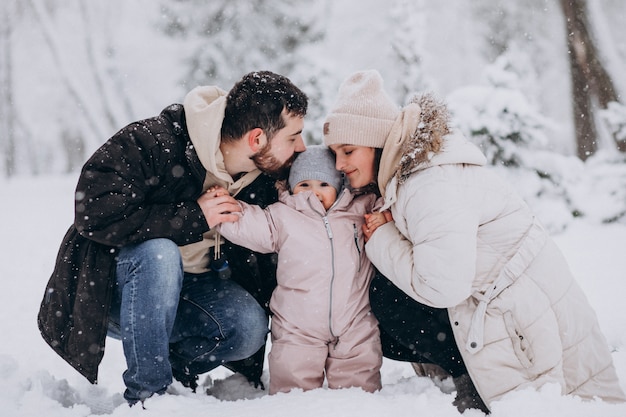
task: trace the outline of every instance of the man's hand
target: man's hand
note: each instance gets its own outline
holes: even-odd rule
[[[239,217],[237,213],[241,213],[241,208],[236,199],[229,195],[228,191],[222,187],[215,186],[210,188],[203,194],[199,197],[197,201],[205,217],[210,228],[213,228],[214,226],[223,222],[233,222],[238,221]]]

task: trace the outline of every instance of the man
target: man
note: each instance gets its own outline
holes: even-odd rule
[[[42,336],[55,351],[94,384],[97,380],[97,369],[103,355],[106,332],[122,340],[127,366],[123,376],[126,387],[124,396],[130,405],[165,392],[173,377],[195,390],[197,375],[224,364],[259,384],[268,322],[267,303],[275,282],[275,265],[270,258],[222,241],[212,229],[219,222],[231,220],[239,207],[226,198],[208,198],[204,192],[213,185],[223,186],[240,199],[264,206],[277,200],[274,179],[284,177],[296,153],[306,150],[301,135],[308,102],[306,95],[285,77],[266,71],[247,74],[227,93],[217,87],[199,87],[188,93],[183,105],[170,105],[159,116],[129,124],[106,142],[84,165],[76,188],[75,219],[63,241],[37,317]]]

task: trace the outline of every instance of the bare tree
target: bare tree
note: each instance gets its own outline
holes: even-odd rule
[[[320,2],[303,2],[296,0],[277,0],[273,1],[257,0],[236,1],[230,0],[180,0],[175,2],[162,2],[163,32],[169,36],[183,40],[188,44],[195,45],[187,58],[188,72],[183,82],[192,85],[214,84],[219,85],[230,85],[246,72],[261,68],[289,75],[291,79],[302,88],[311,99],[306,119],[321,127],[324,116],[325,93],[328,89],[328,81],[332,79],[332,75],[319,60],[313,59],[305,50],[325,38],[324,16],[330,4],[328,0],[320,6]],[[305,140],[313,144],[320,139],[312,134],[314,130],[306,129]]]
[[[12,177],[21,171],[38,174],[40,170],[39,154],[33,140],[33,134],[28,125],[24,123],[15,99],[17,94],[16,89],[15,75],[18,71],[15,58],[16,28],[18,22],[25,18],[23,5],[17,0],[10,0],[0,3],[0,155],[4,156],[1,163],[3,174],[7,177]]]
[[[30,0],[30,4],[38,23],[39,27],[42,31],[45,41],[48,46],[54,60],[56,69],[60,71],[61,79],[67,90],[71,99],[79,108],[84,109],[83,115],[89,129],[101,137],[106,137],[105,133],[107,129],[101,125],[101,118],[98,111],[93,108],[92,100],[86,99],[83,94],[75,79],[72,75],[72,70],[66,65],[61,52],[63,49],[56,38],[54,29],[49,16],[49,12],[39,0]]]
[[[3,165],[4,173],[7,177],[11,177],[15,172],[16,153],[15,134],[15,111],[13,99],[13,90],[12,73],[13,69],[12,50],[12,33],[13,29],[11,17],[11,10],[12,2],[5,2],[0,9],[0,17],[1,21],[0,28],[0,120],[1,144],[4,157]]]
[[[425,25],[426,13],[424,12],[425,4],[423,0],[410,2],[397,1],[392,9],[392,15],[396,25],[391,43],[393,58],[397,65],[399,73],[396,89],[401,104],[407,103],[409,99],[419,91],[427,91],[429,83],[425,78],[422,62],[422,55],[424,47],[424,37],[422,32]]]
[[[619,102],[618,95],[611,78],[601,62],[596,45],[592,35],[588,17],[586,0],[560,0],[561,7],[566,21],[567,41],[572,81],[573,106],[578,156],[584,161],[598,150],[597,138],[598,132],[595,122],[597,108],[606,109],[611,102]],[[626,140],[614,137],[618,150],[626,153]]]
[[[32,10],[38,27],[41,31],[55,64],[55,69],[73,104],[81,110],[77,113],[82,116],[82,123],[71,122],[83,128],[78,129],[65,126],[60,134],[60,139],[68,164],[68,170],[72,168],[85,149],[98,146],[123,124],[125,120],[134,118],[133,111],[131,103],[118,79],[118,72],[115,67],[105,68],[102,57],[115,48],[104,39],[105,45],[97,44],[93,32],[94,25],[92,19],[96,5],[89,2],[78,2],[79,10],[84,28],[79,34],[84,43],[84,49],[71,52],[84,54],[87,65],[79,69],[69,65],[69,60],[55,20],[54,10],[49,6],[55,2],[47,3],[42,0],[29,0],[28,4]],[[94,89],[95,94],[90,93],[77,81],[80,77],[79,71],[84,71],[90,86]]]

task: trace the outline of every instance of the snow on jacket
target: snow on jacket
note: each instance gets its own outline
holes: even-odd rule
[[[306,192],[290,195],[286,190],[279,194],[280,202],[268,206],[265,210],[253,205],[242,204],[243,211],[240,221],[220,224],[219,229],[223,236],[235,243],[259,252],[278,252],[277,285],[270,302],[270,308],[274,314],[273,320],[279,320],[285,326],[321,340],[341,342],[341,335],[354,323],[364,320],[376,320],[370,313],[368,288],[374,269],[363,252],[364,243],[361,226],[364,222],[363,214],[373,211],[376,198],[372,193],[355,197],[345,188],[333,206],[327,212],[312,192]]]
[[[277,198],[274,181],[256,171],[247,175],[235,182],[227,176],[218,147],[226,94],[215,87],[200,87],[189,93],[184,106],[176,103],[163,110],[159,116],[131,123],[117,133],[96,151],[83,167],[76,190],[75,219],[64,238],[58,254],[54,270],[46,287],[38,316],[38,324],[43,338],[57,353],[91,382],[97,382],[98,366],[104,353],[109,308],[115,280],[115,256],[119,247],[156,238],[168,238],[179,245],[186,261],[191,261],[193,271],[202,270],[201,260],[212,242],[208,225],[196,200],[209,185],[218,184],[226,187],[241,198],[263,205],[275,202]],[[258,256],[255,265],[248,265],[249,250],[234,248],[238,253],[229,260],[233,268],[238,268],[237,281],[263,305],[273,289],[271,282],[275,269],[268,267],[272,260]],[[247,374],[260,375],[261,370]]]
[[[393,144],[401,152],[383,152],[383,157],[394,158],[401,169],[393,173],[384,187],[385,207],[389,206],[395,220],[380,227],[366,245],[366,253],[375,266],[390,280],[418,302],[437,308],[447,308],[457,344],[469,373],[480,395],[487,405],[513,390],[552,382],[561,384],[563,394],[573,394],[589,399],[595,396],[608,401],[624,401],[607,343],[601,331],[594,311],[572,275],[562,254],[524,202],[511,187],[483,166],[486,160],[481,152],[460,133],[439,130],[436,105],[430,97],[424,97],[418,105],[409,105],[401,118],[422,117],[421,121],[413,122],[415,129],[401,147]],[[440,143],[427,143],[429,139],[441,138]],[[397,125],[391,132],[396,134],[403,129]]]

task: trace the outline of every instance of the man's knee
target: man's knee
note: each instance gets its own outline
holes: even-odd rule
[[[179,248],[172,240],[163,238],[158,238],[156,239],[152,239],[123,248],[123,250],[127,249],[132,252],[133,256],[138,256],[150,261],[164,263],[173,263],[180,264],[181,260],[181,256]]]
[[[150,273],[159,272],[166,274],[174,274],[182,276],[182,258],[178,246],[172,241],[168,239],[161,238],[157,239],[153,239],[143,242],[126,246],[120,249],[117,259],[118,270],[121,268],[149,271]]]
[[[252,296],[247,296],[247,301],[241,305],[231,328],[231,333],[228,337],[239,341],[240,352],[243,358],[248,357],[255,353],[265,344],[267,335],[269,331],[268,326],[268,318],[262,307],[256,302]]]
[[[145,288],[141,291],[160,293],[161,297],[170,295],[177,300],[182,284],[183,277],[182,260],[178,246],[172,241],[168,239],[153,239],[141,243],[126,246],[121,249],[117,261],[117,275],[118,285],[126,286],[130,282],[138,288]]]

